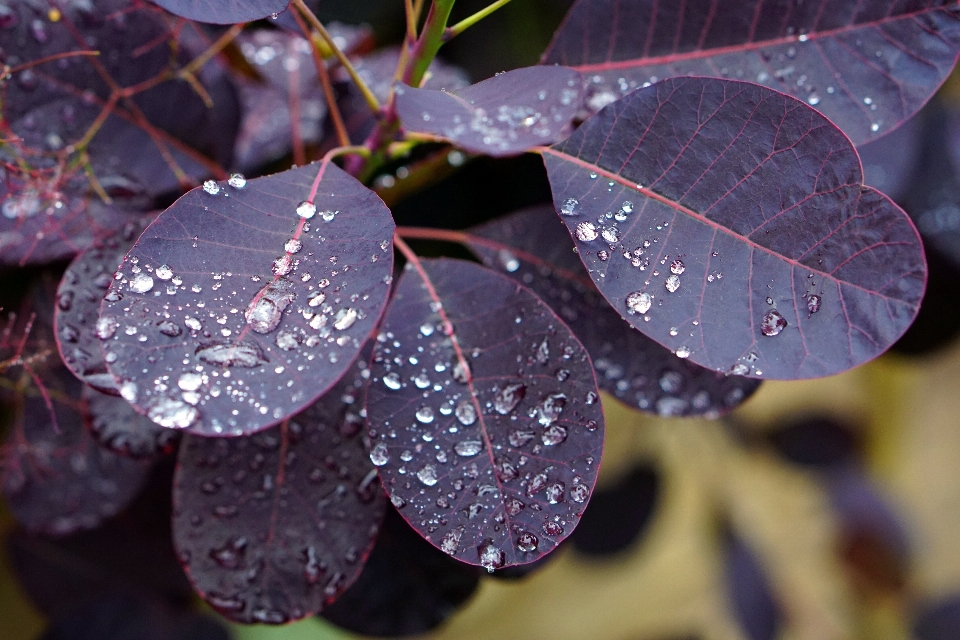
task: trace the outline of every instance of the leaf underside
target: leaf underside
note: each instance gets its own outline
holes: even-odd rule
[[[543,152],[557,211],[577,242],[579,254],[598,288],[617,311],[649,337],[700,365],[719,371],[777,379],[815,378],[850,369],[884,352],[906,329],[916,315],[925,286],[926,266],[920,238],[906,214],[881,193],[863,185],[859,159],[848,139],[818,112],[793,98],[756,85],[709,78],[674,78],[632,93],[588,120],[567,140]]]
[[[807,3],[782,0],[578,0],[543,57],[543,63],[572,66],[583,72],[588,90],[587,105],[593,113],[628,92],[666,78],[687,75],[721,77],[759,83],[797,97],[815,107],[840,127],[858,145],[883,135],[917,112],[948,76],[960,51],[960,14],[955,0],[870,0],[815,0]]]
[[[266,18],[279,13],[287,8],[289,0],[150,0],[175,15],[200,22],[218,24],[233,24],[247,22]]]
[[[452,259],[422,260],[423,273],[408,267],[401,277],[377,341],[367,405],[372,459],[378,466],[384,486],[402,515],[428,541],[459,560],[493,570],[501,567],[532,562],[551,550],[573,530],[593,489],[603,445],[603,418],[592,368],[586,351],[560,319],[530,291],[507,278],[475,264]]]
[[[183,196],[152,223],[125,258],[101,308],[100,324],[110,329],[100,334],[110,372],[118,379],[122,396],[160,425],[204,435],[243,435],[267,428],[312,403],[343,375],[376,325],[385,305],[391,279],[393,219],[381,199],[333,164],[314,164],[236,185],[212,182]],[[309,219],[298,216],[299,201],[307,200],[318,171],[323,173],[314,202],[316,213]]]
[[[174,537],[177,550],[194,587],[217,610],[235,622],[280,624],[314,614],[338,597],[356,579],[371,548],[386,507],[386,498],[361,440],[360,394],[367,362],[362,358],[343,380],[309,408],[268,431],[239,438],[209,438],[187,435],[182,442],[174,488]]]
[[[732,410],[753,394],[760,384],[758,380],[711,371],[680,357],[628,325],[597,290],[576,254],[568,232],[551,205],[518,212],[476,228],[470,232],[495,243],[469,242],[471,249],[481,257],[486,265],[529,287],[567,323],[590,354],[595,369],[599,387],[630,406],[664,416],[702,415],[715,417]]]

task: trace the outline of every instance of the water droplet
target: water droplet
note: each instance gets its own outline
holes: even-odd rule
[[[171,398],[157,398],[148,409],[148,417],[160,426],[168,428],[183,429],[189,427],[199,419],[199,411],[194,407],[180,400]]]
[[[517,537],[517,546],[519,550],[530,553],[536,550],[539,543],[538,537],[534,534],[527,531],[522,531]]]
[[[761,333],[765,336],[771,337],[780,334],[788,325],[787,320],[775,308],[767,312],[763,317],[760,326]]]
[[[420,332],[423,336],[427,337],[431,336],[434,332],[434,326],[429,323],[424,323],[420,328]]]
[[[424,424],[428,424],[433,422],[434,418],[434,414],[433,410],[429,407],[422,407],[416,411],[415,417],[418,421]]]
[[[542,529],[545,534],[552,537],[556,537],[563,534],[563,528],[557,523],[552,521],[548,521],[543,524]]]
[[[286,252],[291,254],[299,252],[302,248],[302,244],[299,240],[295,239],[290,239],[285,243],[284,248]]]
[[[494,399],[494,408],[500,415],[506,415],[512,412],[525,395],[526,391],[526,385],[519,383],[515,383],[506,386],[497,392]]]
[[[123,399],[131,403],[135,403],[138,395],[138,388],[136,383],[131,381],[124,381],[120,387],[120,394]]]
[[[557,482],[546,488],[545,494],[549,503],[552,504],[557,504],[564,501],[565,493],[565,486],[563,482]]]
[[[636,291],[629,294],[626,299],[626,305],[630,313],[644,314],[652,307],[652,296],[646,292]]]
[[[341,331],[348,329],[355,323],[359,316],[358,311],[353,308],[346,308],[338,311],[334,319],[334,328]]]
[[[212,180],[208,180],[203,183],[203,190],[207,193],[211,195],[217,195],[220,191],[220,186],[216,181]]]
[[[200,374],[192,372],[185,372],[178,378],[178,386],[181,390],[188,391],[195,391],[201,387],[203,378]]]
[[[538,419],[538,423],[543,426],[549,426],[556,422],[565,407],[566,401],[566,396],[561,393],[554,393],[546,396],[536,408]]]
[[[820,101],[820,95],[816,92],[811,92],[807,98],[808,103],[812,106],[818,105]]]
[[[245,319],[253,331],[262,334],[271,333],[280,323],[283,312],[296,296],[292,290],[293,286],[289,280],[281,278],[262,288],[254,298],[245,313]]]
[[[609,253],[605,250],[601,250],[597,252],[597,255],[600,260],[606,262],[609,258]]]
[[[95,328],[96,335],[102,340],[107,340],[114,335],[118,327],[118,323],[116,319],[105,315],[97,320]]]
[[[821,308],[822,300],[820,296],[815,294],[810,294],[807,299],[807,305],[808,311],[812,314],[819,312],[820,308]]]
[[[228,180],[228,184],[232,187],[239,189],[245,188],[246,184],[246,178],[242,174],[238,173],[234,173],[230,175]]]
[[[671,263],[670,268],[671,273],[676,275],[680,275],[684,272],[685,268],[684,264],[679,258]]]
[[[491,573],[495,570],[503,566],[505,562],[505,556],[503,552],[491,542],[485,542],[478,547],[479,563]]]
[[[680,280],[678,276],[673,274],[666,278],[665,287],[668,291],[672,293],[677,291],[680,287]]]
[[[554,424],[544,430],[541,439],[544,445],[549,446],[553,446],[562,443],[567,437],[567,429],[563,426]]]
[[[871,124],[871,130],[872,132],[876,132],[879,131],[880,126],[878,123],[875,123]]]
[[[436,466],[432,464],[427,464],[416,473],[417,477],[425,486],[434,486],[438,481]]]
[[[587,486],[582,484],[576,484],[570,491],[570,495],[573,501],[581,504],[585,502],[589,496],[589,490]]]
[[[471,457],[480,453],[483,448],[483,444],[478,440],[464,440],[456,444],[454,448],[455,452],[460,456],[465,457]]]
[[[136,293],[144,293],[148,292],[153,288],[154,284],[153,278],[145,273],[141,272],[129,280],[128,287],[130,290]]]
[[[223,568],[234,570],[241,568],[243,564],[244,555],[247,544],[246,538],[242,537],[238,537],[227,541],[222,547],[211,549],[209,554],[212,559]]]
[[[200,347],[196,354],[201,361],[216,365],[231,367],[235,366],[249,368],[256,367],[267,362],[259,346],[253,342],[243,341],[236,343],[215,343]]]
[[[305,219],[310,219],[315,215],[316,211],[316,206],[312,202],[304,201],[297,205],[296,211],[297,215]]]
[[[429,378],[425,372],[423,372],[413,379],[416,387],[420,389],[424,389],[429,387],[431,383]]]
[[[451,375],[456,382],[460,384],[465,384],[469,381],[470,373],[469,364],[464,361],[458,361],[451,371]]]
[[[472,402],[468,400],[462,400],[457,406],[455,410],[455,415],[459,422],[465,426],[469,426],[475,423],[477,418],[477,412]]]
[[[378,467],[387,464],[390,458],[386,444],[382,442],[377,442],[372,448],[369,455],[371,462]]]
[[[598,235],[595,225],[590,222],[581,222],[576,229],[576,235],[579,240],[584,241],[592,241],[596,239]]]
[[[155,273],[156,277],[160,279],[165,281],[170,280],[173,276],[173,271],[168,265],[164,264],[156,268]]]
[[[619,242],[619,230],[615,227],[606,227],[602,230],[601,234],[604,240],[609,243],[613,244]]]
[[[383,382],[385,386],[389,389],[393,390],[397,390],[401,388],[401,379],[399,375],[395,372],[391,372],[386,374],[383,378]]]
[[[581,212],[581,206],[578,200],[573,198],[568,198],[561,204],[560,211],[561,215],[572,216],[579,215]]]
[[[455,555],[459,549],[459,545],[463,530],[462,527],[449,532],[443,536],[440,547],[442,551],[450,555]]]
[[[679,358],[684,359],[688,358],[691,354],[691,350],[686,346],[681,346],[675,351],[675,355]]]

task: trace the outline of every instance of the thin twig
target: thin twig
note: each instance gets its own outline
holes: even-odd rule
[[[497,0],[490,5],[445,30],[443,36],[444,42],[451,40],[465,30],[510,2],[512,0]]]

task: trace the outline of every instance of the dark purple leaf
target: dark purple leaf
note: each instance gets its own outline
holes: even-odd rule
[[[578,552],[587,556],[606,556],[622,552],[634,545],[649,526],[659,502],[662,490],[660,477],[654,468],[639,465],[630,471],[615,484],[595,492],[575,532],[571,535],[570,542]]]
[[[583,73],[588,86],[587,106],[594,113],[631,90],[671,77],[688,75],[722,77],[759,83],[790,94],[810,104],[836,123],[857,145],[879,137],[913,115],[929,99],[951,71],[960,50],[960,16],[953,0],[871,0],[816,0],[808,2],[757,0],[690,0],[684,3],[659,0],[580,0],[569,13],[542,61],[575,67]]]
[[[210,181],[179,199],[149,226],[126,257],[102,305],[100,320],[108,369],[121,382],[121,395],[158,424],[202,435],[243,435],[267,428],[312,403],[343,375],[376,325],[385,305],[391,279],[393,219],[379,197],[334,165],[320,163],[249,181],[236,177],[230,183]],[[319,181],[314,198],[310,191],[316,177]]]
[[[480,581],[477,569],[452,559],[428,543],[404,521],[395,509],[389,508],[375,545],[357,581],[330,606],[324,609],[320,616],[334,624],[357,634],[382,637],[402,637],[426,633],[439,626],[473,595]]]
[[[574,529],[593,488],[602,450],[603,420],[594,375],[587,353],[563,322],[530,291],[509,279],[477,265],[456,259],[423,260],[422,272],[408,268],[400,280],[377,341],[367,406],[372,446],[370,455],[395,506],[413,527],[432,544],[461,561],[493,569],[532,562],[550,551]]]
[[[917,606],[919,610],[911,626],[917,640],[952,640],[960,635],[960,594],[954,593],[933,602],[927,601]]]
[[[800,465],[816,468],[829,468],[850,463],[855,459],[860,444],[857,432],[848,425],[827,417],[814,416],[798,420],[768,434],[768,441],[785,459]]]
[[[150,219],[144,215],[136,221],[128,223],[121,231],[105,239],[100,246],[88,249],[77,256],[64,273],[57,290],[53,319],[59,352],[65,364],[80,379],[101,392],[119,395],[119,390],[112,375],[107,371],[97,334],[97,320],[101,303],[113,279],[116,269]]]
[[[387,47],[353,60],[355,69],[381,103],[386,102],[393,87],[397,65],[400,58],[400,49],[396,47]],[[342,68],[335,74],[342,96],[338,101],[351,141],[355,143],[362,143],[372,130],[376,121],[362,95]],[[452,91],[462,89],[469,85],[469,79],[463,70],[438,59],[431,64],[422,89],[428,89]]]
[[[200,22],[218,24],[232,24],[253,21],[269,17],[279,13],[287,8],[289,0],[151,0],[151,1],[176,15]]]
[[[730,600],[734,615],[749,640],[773,640],[778,637],[784,622],[784,617],[762,565],[751,549],[737,537],[733,536],[728,540],[726,552],[725,567],[727,594]]]
[[[52,535],[64,535],[80,530],[93,528],[122,509],[136,496],[146,477],[149,467],[106,450],[97,445],[84,427],[83,404],[80,397],[82,384],[63,367],[55,366],[42,375],[43,391],[35,384],[27,387],[19,404],[15,405],[14,422],[6,440],[2,469],[2,490],[15,517],[29,531]],[[47,406],[48,397],[52,407]]]
[[[566,68],[541,66],[517,69],[465,88],[450,92],[413,88],[402,84],[396,86],[396,110],[406,132],[426,133],[440,137],[468,151],[495,156],[516,155],[537,146],[554,143],[566,137],[582,104],[582,83],[578,72]]]
[[[90,431],[94,439],[102,446],[109,450],[125,456],[141,459],[154,459],[173,452],[180,439],[180,433],[161,427],[137,412],[124,400],[98,391],[86,386],[83,390],[83,397],[87,404],[90,417]]]
[[[250,436],[229,439],[186,436],[182,442],[174,492],[174,534],[177,550],[196,590],[217,610],[234,621],[279,624],[316,613],[338,597],[357,578],[374,541],[387,501],[362,442],[361,402],[357,401],[364,379],[370,376],[363,358],[337,386],[306,410],[271,430]]]
[[[476,228],[471,232],[495,243],[470,242],[470,247],[492,268],[496,268],[532,289],[570,326],[591,355],[600,388],[633,407],[666,416],[691,415],[718,416],[736,407],[755,392],[760,383],[753,379],[712,371],[681,358],[628,325],[597,290],[576,254],[569,234],[550,205],[523,211]]]
[[[92,531],[82,531],[63,537],[53,539],[29,534],[19,529],[7,533],[5,551],[20,587],[44,616],[50,619],[60,618],[96,599],[119,593],[162,603],[166,607],[182,610],[194,608],[195,596],[174,552],[170,528],[173,460],[155,466],[145,487],[128,508]]]
[[[756,85],[708,78],[674,78],[630,94],[584,123],[568,140],[543,152],[556,204],[595,283],[614,308],[648,336],[693,362],[720,371],[779,379],[819,377],[846,370],[882,354],[905,330],[917,313],[927,274],[920,238],[907,216],[886,197],[863,184],[859,160],[847,137],[820,114],[795,99]]]
[[[879,139],[862,145],[857,148],[864,171],[864,183],[884,193],[899,204],[911,186],[912,177],[920,156],[924,125],[922,115],[917,115],[892,132]]]

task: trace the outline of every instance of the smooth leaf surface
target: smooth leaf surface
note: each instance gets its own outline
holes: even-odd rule
[[[356,582],[331,605],[323,610],[321,617],[344,629],[361,635],[384,637],[405,637],[429,632],[439,626],[473,595],[481,581],[478,570],[453,559],[433,547],[406,523],[395,509],[389,507],[373,550]]]
[[[708,78],[674,78],[630,94],[584,123],[568,140],[543,152],[556,208],[577,242],[577,250],[595,283],[613,307],[649,337],[702,366],[736,374],[787,380],[823,376],[846,370],[881,354],[907,329],[917,312],[926,281],[926,265],[919,236],[906,214],[881,193],[863,185],[860,162],[848,139],[819,113],[795,99],[756,85]]]
[[[119,396],[119,390],[113,377],[107,370],[97,333],[97,322],[100,306],[113,278],[115,271],[125,255],[151,219],[143,215],[136,221],[128,223],[123,229],[105,239],[99,246],[88,249],[76,257],[65,271],[57,290],[53,321],[57,340],[57,346],[64,363],[78,378],[99,391]]]
[[[470,231],[497,244],[471,242],[470,246],[487,264],[535,291],[571,328],[590,354],[600,388],[632,407],[665,416],[696,415],[718,416],[738,406],[755,392],[760,383],[753,379],[711,371],[682,358],[628,325],[603,297],[591,281],[576,253],[569,234],[551,205],[528,209],[488,223]]]
[[[320,163],[237,184],[209,182],[183,196],[152,223],[125,258],[101,308],[100,325],[107,366],[119,382],[122,396],[160,425],[203,435],[242,435],[264,429],[312,403],[342,376],[375,326],[384,308],[391,278],[393,220],[379,197],[334,165]],[[312,207],[298,204],[311,199],[312,185],[319,176]]]
[[[530,291],[506,277],[472,263],[449,259],[423,260],[422,271],[408,268],[401,277],[377,341],[367,405],[372,447],[370,455],[393,502],[410,524],[435,546],[461,561],[493,569],[532,562],[551,550],[574,529],[594,486],[603,446],[603,418],[593,371],[586,351],[560,319]]]
[[[195,21],[216,24],[232,24],[252,21],[266,18],[279,13],[287,8],[289,0],[151,0],[151,1],[176,15]]]
[[[914,114],[929,99],[951,71],[960,51],[960,14],[956,0],[870,0],[816,0],[801,3],[784,0],[691,0],[679,3],[666,0],[578,0],[543,57],[543,63],[573,66],[583,73],[588,85],[587,105],[592,113],[634,89],[671,77],[687,75],[721,77],[754,82],[788,93],[810,104],[836,123],[857,145],[881,136]]]
[[[578,72],[566,68],[540,66],[512,70],[471,86],[450,92],[414,88],[400,84],[396,86],[396,110],[406,132],[428,133],[443,138],[468,151],[495,156],[516,155],[534,147],[560,141],[570,133],[572,122],[582,105],[582,83]]]
[[[89,430],[94,439],[104,448],[124,456],[139,459],[155,459],[173,452],[180,440],[180,433],[160,426],[138,413],[124,400],[115,396],[102,393],[90,387],[83,387],[82,396],[86,403],[89,414]]]
[[[196,590],[216,609],[235,622],[279,624],[314,614],[339,596],[359,575],[383,517],[387,501],[361,440],[362,420],[358,399],[364,379],[370,374],[363,358],[342,381],[308,409],[268,431],[246,437],[222,439],[186,435],[181,446],[174,491],[174,538],[177,550]]]
[[[41,376],[47,399],[36,385],[27,388],[17,410],[4,447],[2,490],[8,505],[18,521],[29,531],[58,536],[98,526],[103,520],[116,514],[136,496],[150,469],[146,464],[131,460],[100,447],[84,427],[83,405],[80,396],[82,384],[62,366],[56,366]]]

